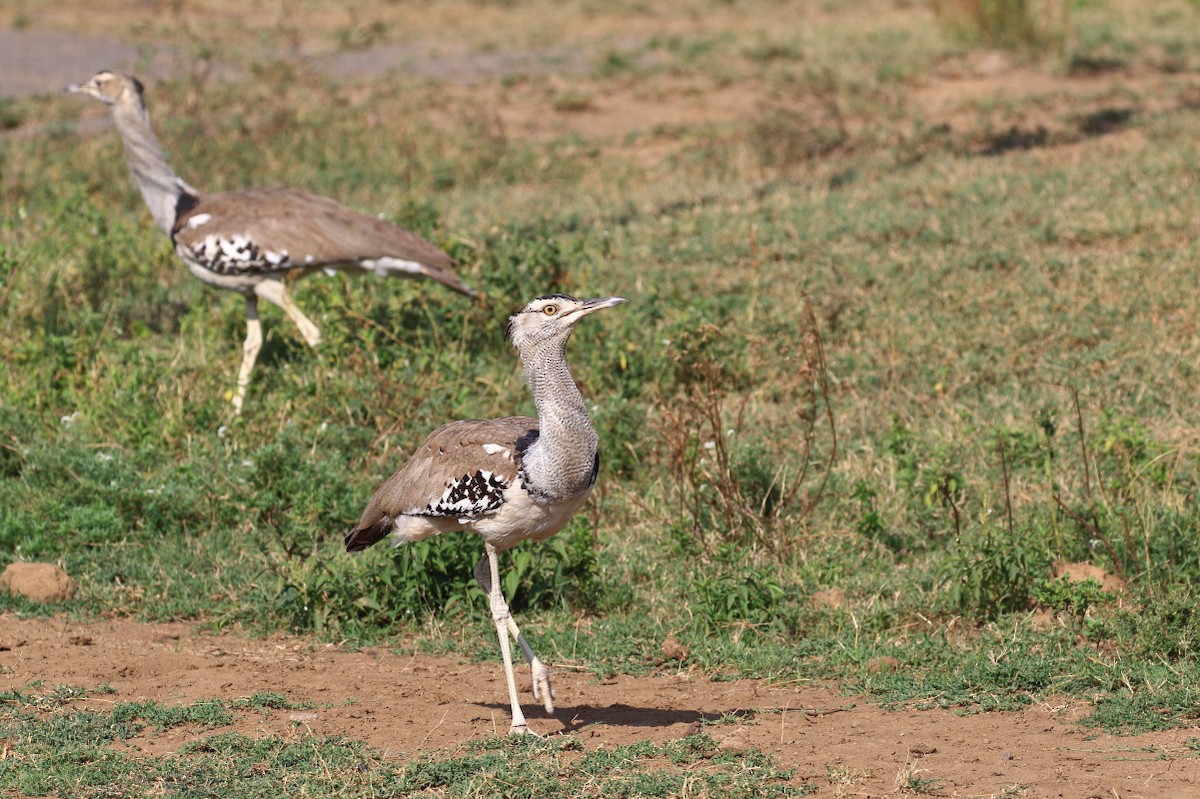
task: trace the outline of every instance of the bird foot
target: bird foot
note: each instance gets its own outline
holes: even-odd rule
[[[512,735],[526,735],[538,738],[542,738],[543,736],[530,729],[527,724],[521,723],[523,724],[513,724],[510,729],[509,734]]]
[[[554,711],[554,694],[550,679],[550,671],[538,658],[534,657],[531,662],[532,687],[534,698],[542,701],[547,714],[553,715]]]

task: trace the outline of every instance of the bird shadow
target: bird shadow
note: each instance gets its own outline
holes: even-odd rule
[[[681,724],[694,725],[698,729],[700,724],[730,717],[749,722],[759,715],[755,710],[740,709],[726,712],[709,712],[691,709],[668,709],[636,706],[620,703],[602,706],[585,704],[557,707],[553,716],[549,717],[535,710],[526,714],[531,721],[551,718],[563,724],[563,733],[571,733],[596,725],[633,728],[661,728]],[[488,708],[498,712],[508,712],[509,706],[505,703],[475,703],[481,707]]]

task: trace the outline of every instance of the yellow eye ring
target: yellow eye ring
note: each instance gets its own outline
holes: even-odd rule
[[[558,307],[555,305],[548,305],[543,308],[543,313],[549,316],[555,315],[558,311]]]

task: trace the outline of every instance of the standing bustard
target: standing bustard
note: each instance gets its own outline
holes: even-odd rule
[[[483,536],[486,553],[474,567],[474,576],[487,595],[497,630],[511,704],[511,733],[530,733],[518,700],[509,637],[515,639],[531,668],[534,697],[543,701],[547,713],[553,713],[553,699],[548,668],[537,658],[509,612],[500,584],[497,553],[528,539],[543,540],[558,532],[583,505],[596,482],[599,467],[598,436],[590,421],[582,395],[571,376],[565,356],[565,346],[577,322],[587,314],[625,302],[621,297],[581,300],[560,293],[534,299],[509,320],[508,337],[519,353],[539,418],[518,417],[450,422],[435,430],[411,458],[382,485],[345,541],[347,551],[361,551],[394,532],[396,545],[445,532],[470,530]]]
[[[248,325],[233,404],[240,414],[250,376],[263,340],[257,305],[260,298],[281,307],[311,347],[320,343],[320,331],[294,304],[287,284],[317,270],[355,269],[385,276],[428,277],[470,298],[477,295],[455,275],[456,260],[420,236],[372,216],[355,212],[329,199],[290,188],[259,188],[204,195],[179,178],[167,163],[150,123],[141,83],[129,73],[104,70],[85,83],[68,86],[70,92],[87,94],[110,106],[122,140],[130,173],[157,224],[171,239],[177,253],[193,275],[208,285],[241,293],[246,298]]]

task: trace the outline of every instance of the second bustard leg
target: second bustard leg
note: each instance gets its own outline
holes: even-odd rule
[[[280,307],[295,322],[307,344],[314,347],[320,343],[321,337],[317,326],[304,315],[294,303],[285,284],[275,280],[266,280],[254,286],[254,293],[247,296],[247,334],[243,347],[243,358],[237,381],[235,394],[232,401],[237,415],[241,414],[250,376],[263,343],[261,324],[258,315],[258,298],[260,297]]]
[[[257,284],[254,288],[255,293],[260,297],[280,307],[297,326],[306,343],[313,348],[321,342],[321,335],[317,326],[301,312],[292,299],[288,287],[284,282],[277,280],[266,280]]]
[[[516,629],[500,585],[497,551],[491,543],[485,543],[486,555],[489,566],[491,588],[489,595],[491,609],[501,650],[511,707],[511,723],[510,734],[536,734],[529,728],[520,705],[515,679],[509,638],[511,631]]]
[[[232,400],[236,413],[241,415],[245,395],[251,373],[263,342],[261,326],[258,316],[257,296],[248,294],[246,298],[247,322],[247,333],[243,346],[243,359],[238,375],[235,394]]]
[[[532,680],[532,690],[535,699],[542,701],[547,714],[554,714],[553,693],[549,670],[537,656],[529,644],[510,613],[509,612],[506,624],[507,631],[517,643],[530,667]],[[497,581],[492,578],[490,566],[495,557],[486,554],[476,565],[473,571],[475,578],[482,589],[490,598],[493,593],[493,586]],[[502,589],[498,589],[501,599],[503,599]]]

